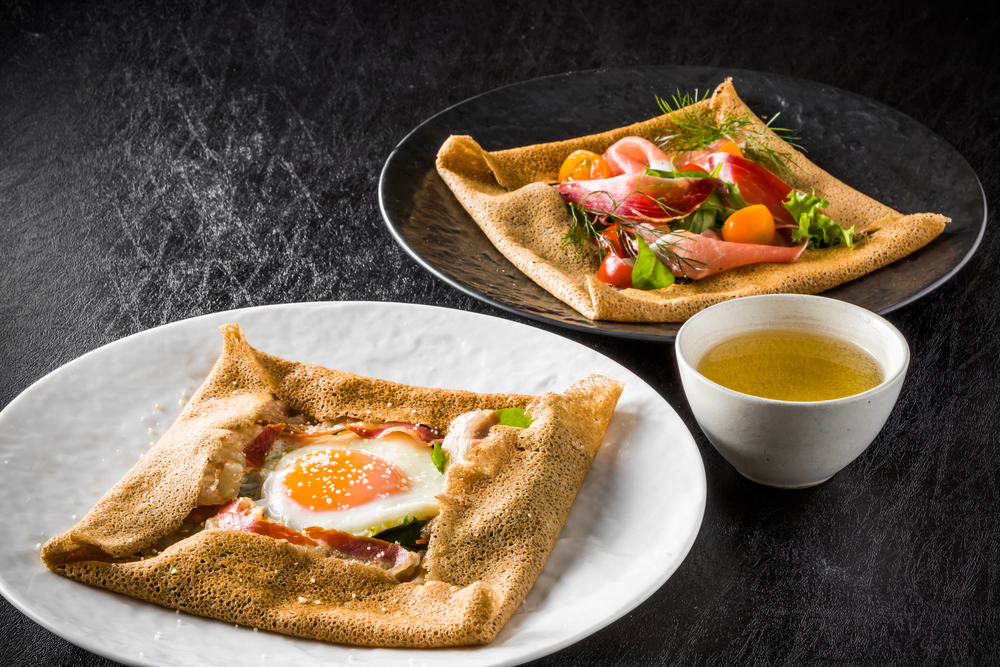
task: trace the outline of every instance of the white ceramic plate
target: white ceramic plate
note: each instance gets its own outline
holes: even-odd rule
[[[513,665],[546,655],[591,634],[630,611],[662,585],[686,557],[700,527],[706,500],[705,474],[699,452],[683,422],[657,392],[619,364],[579,344],[524,325],[460,311],[393,303],[319,303],[270,306],[209,315],[145,331],[94,351],[47,375],[14,400],[0,415],[0,469],[3,473],[5,506],[0,518],[0,593],[41,625],[85,649],[131,665],[283,665],[305,667],[334,664],[458,666]],[[39,543],[68,528],[127,471],[179,414],[182,401],[198,387],[221,352],[220,325],[234,321],[242,325],[252,345],[275,355],[404,383],[488,392],[538,393],[562,390],[591,372],[623,380],[627,385],[600,452],[543,571],[524,604],[490,645],[465,649],[435,650],[363,649],[287,637],[184,614],[65,579],[47,571],[39,561]],[[658,530],[647,530],[652,518]],[[640,535],[643,549],[634,548]]]

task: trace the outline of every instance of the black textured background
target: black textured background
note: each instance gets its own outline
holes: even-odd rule
[[[209,312],[268,303],[353,299],[429,303],[507,317],[429,276],[392,242],[379,216],[375,189],[382,162],[411,128],[446,106],[501,85],[565,71],[632,65],[709,65],[779,73],[835,86],[875,99],[917,119],[957,148],[981,177],[991,207],[997,199],[1000,92],[997,19],[962,3],[683,3],[501,2],[491,4],[242,2],[2,3],[0,16],[0,407],[50,370],[98,346],[154,326]],[[676,407],[697,438],[708,472],[708,504],[702,531],[682,568],[647,603],[606,629],[535,665],[902,664],[994,664],[1000,638],[1000,480],[998,476],[998,238],[990,228],[977,255],[945,288],[888,316],[912,344],[912,367],[899,404],[882,434],[862,457],[824,486],[796,493],[770,490],[742,480],[698,432],[679,387],[670,346],[561,332],[615,358],[651,383]],[[0,599],[0,666],[113,665],[48,633]]]

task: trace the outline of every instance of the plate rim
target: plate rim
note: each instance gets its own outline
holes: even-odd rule
[[[873,312],[882,316],[908,305],[926,296],[954,277],[971,259],[978,249],[984,237],[989,215],[988,201],[980,179],[965,157],[951,143],[916,119],[877,100],[828,84],[783,74],[738,68],[725,68],[709,66],[645,65],[629,67],[613,67],[576,70],[537,77],[507,84],[473,95],[445,108],[422,121],[407,133],[390,152],[383,165],[378,182],[378,203],[383,222],[396,242],[419,265],[436,277],[463,293],[506,312],[538,322],[569,330],[625,339],[670,342],[676,340],[676,332],[662,334],[611,330],[567,322],[505,304],[440,271],[405,241],[393,222],[387,209],[386,192],[387,175],[406,142],[425,126],[456,108],[480,98],[513,87],[551,79],[580,75],[592,75],[616,71],[657,71],[680,70],[705,72],[726,69],[730,77],[745,74],[805,83],[826,87],[841,95],[858,99],[875,105],[894,114],[903,116],[953,149],[971,173],[979,192],[983,213],[976,237],[969,249],[956,265],[944,275],[905,299]],[[660,324],[676,324],[678,329],[682,323],[641,323],[653,326]]]
[[[689,439],[683,445],[689,447],[697,464],[694,479],[698,492],[698,506],[694,509],[693,520],[670,568],[648,581],[644,587],[618,610],[587,627],[571,633],[554,643],[531,647],[522,653],[505,657],[501,654],[496,661],[485,663],[493,667],[517,665],[552,654],[606,628],[646,601],[669,580],[687,558],[701,530],[707,504],[707,478],[703,459],[693,434],[674,407],[651,385],[615,359],[557,333],[491,315],[433,305],[388,301],[315,301],[252,306],[204,314],[167,323],[128,335],[95,348],[53,369],[27,387],[0,411],[0,425],[13,407],[32,399],[31,394],[58,374],[92,356],[103,354],[130,341],[153,335],[162,330],[213,318],[232,317],[258,311],[307,308],[380,307],[411,309],[415,311],[432,310],[473,319],[500,320],[516,328],[522,327],[543,337],[550,336],[606,358],[659,398],[664,406],[683,427],[684,432],[678,440]],[[149,656],[139,661],[134,657],[116,653],[88,635],[60,625],[34,609],[10,589],[3,576],[4,562],[0,560],[0,594],[21,613],[59,637],[92,653],[127,664],[145,667],[162,664]],[[357,651],[374,650],[429,650],[425,649],[387,649],[346,645],[313,640],[323,644]],[[490,643],[483,646],[447,647],[433,651],[489,649]],[[279,633],[272,633],[287,640],[314,641]],[[101,588],[93,590],[117,596],[121,595]],[[41,569],[40,574],[57,575]],[[139,600],[142,604],[161,606]],[[225,623],[206,616],[208,620]],[[90,588],[86,584],[72,582]]]

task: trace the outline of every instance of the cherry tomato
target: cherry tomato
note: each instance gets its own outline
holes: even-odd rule
[[[592,180],[612,177],[613,173],[609,164],[599,155],[593,152],[584,150],[577,150],[570,154],[560,168],[559,177],[559,182],[586,180]]]
[[[690,162],[683,165],[676,170],[679,171],[697,171],[705,173],[709,173],[707,170],[695,163]]]
[[[737,210],[723,223],[722,234],[723,240],[729,242],[759,244],[770,244],[775,234],[775,226],[773,216],[767,207],[759,204]]]
[[[606,284],[621,288],[632,288],[632,267],[619,257],[612,253],[609,253],[602,262],[597,273],[597,279]]]
[[[718,150],[720,152],[724,152],[738,157],[743,158],[744,156],[741,150],[737,144],[731,141],[729,141],[721,146]]]
[[[620,257],[624,255],[621,239],[619,235],[620,231],[617,225],[613,225],[601,232],[601,236],[608,242],[604,245],[603,243],[605,251],[609,245],[614,254]]]

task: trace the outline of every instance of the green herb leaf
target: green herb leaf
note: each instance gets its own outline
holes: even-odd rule
[[[672,115],[664,123],[663,134],[653,138],[653,142],[668,153],[681,153],[702,149],[721,139],[727,139],[738,143],[743,142],[743,152],[746,157],[775,172],[786,181],[795,177],[791,169],[795,167],[791,152],[772,147],[768,132],[759,128],[752,120],[749,112],[716,118],[716,110],[707,104],[697,104],[708,99],[708,90],[702,95],[697,89],[694,94],[676,92],[671,102],[656,96],[657,103],[663,113]],[[779,136],[789,146],[804,150],[797,142],[799,138],[790,129],[773,126],[779,114],[775,114],[766,124],[767,129]]]
[[[435,466],[441,474],[444,474],[447,461],[447,453],[442,448],[442,441],[435,441],[433,444],[433,449],[431,453],[431,459]]]
[[[422,529],[427,521],[413,519],[407,515],[402,524],[394,527],[375,535],[375,538],[392,543],[397,543],[401,546],[411,551],[427,550],[428,544],[417,544]]]
[[[528,428],[534,421],[527,416],[524,409],[520,408],[508,408],[506,409],[500,409],[496,411],[500,419],[498,425],[510,426],[520,428]]]
[[[734,211],[739,209],[746,208],[748,205],[741,195],[739,188],[735,183],[726,183],[729,202],[729,208]]]
[[[641,235],[636,235],[635,240],[638,247],[637,259],[632,272],[632,280],[634,288],[642,290],[649,290],[667,287],[673,284],[674,276],[670,273],[645,242]]]
[[[793,189],[783,203],[784,207],[790,212],[799,225],[798,229],[792,231],[792,240],[796,242],[808,240],[810,248],[825,248],[843,243],[853,250],[853,225],[849,230],[841,227],[829,217],[819,211],[830,205],[828,200]]]

